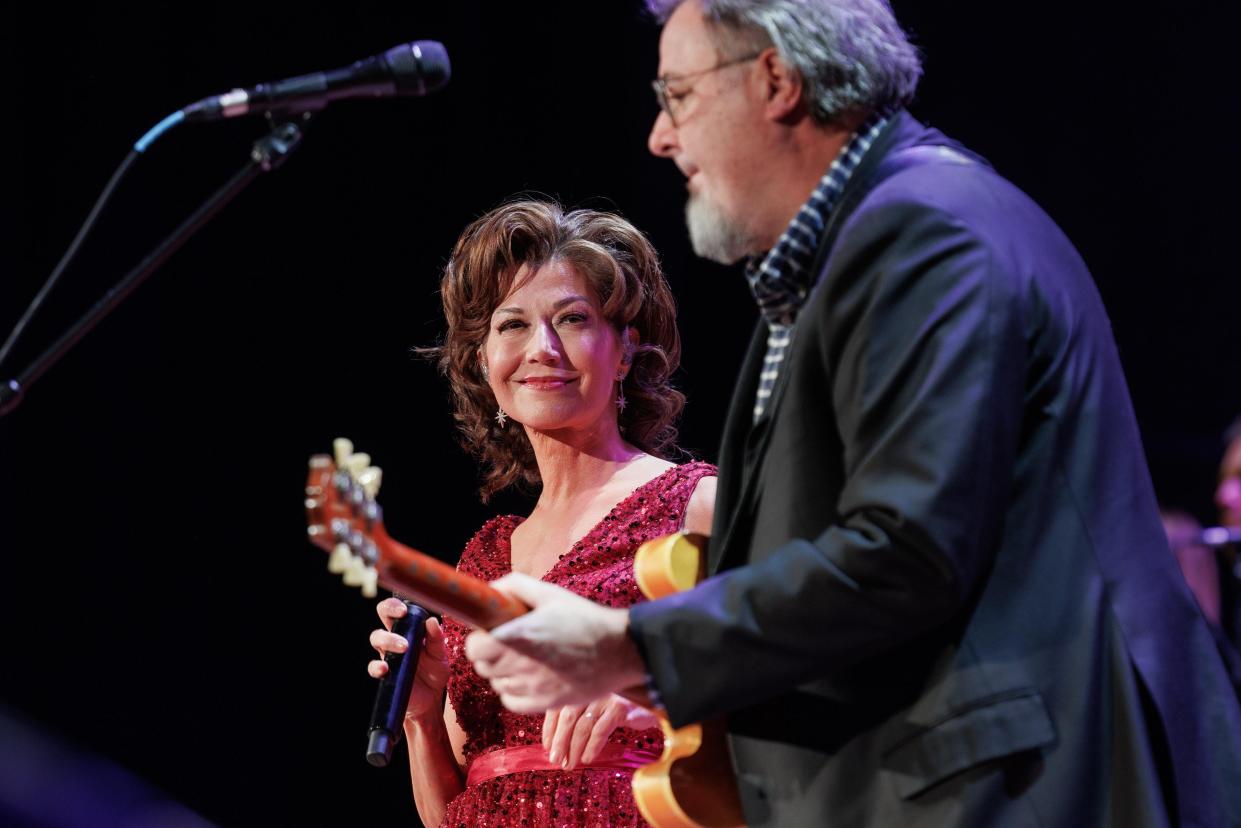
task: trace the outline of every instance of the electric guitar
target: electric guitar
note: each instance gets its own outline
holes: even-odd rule
[[[354,452],[352,442],[343,438],[333,441],[334,456],[316,455],[310,459],[305,495],[309,540],[329,554],[328,571],[341,575],[345,585],[359,587],[365,597],[375,598],[380,586],[408,597],[414,602],[478,628],[491,629],[528,611],[524,604],[430,556],[395,541],[387,534],[376,498],[382,479],[382,470],[371,465],[369,454]],[[745,828],[721,721],[674,728],[659,714],[665,737],[664,752],[658,760],[635,771],[632,784],[635,801],[646,820],[655,828]],[[646,596],[653,599],[691,588],[702,576],[706,538],[682,533],[644,543],[635,555],[635,578]],[[636,689],[622,695],[649,707],[644,690]]]

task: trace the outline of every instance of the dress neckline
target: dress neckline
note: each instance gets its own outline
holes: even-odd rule
[[[689,463],[674,465],[634,489],[624,498],[616,503],[605,515],[569,546],[568,550],[559,556],[553,564],[538,580],[546,581],[564,565],[587,539],[591,537],[602,525],[619,514],[646,490],[653,487],[675,473],[689,469],[705,463],[705,461],[693,461]],[[511,540],[514,530],[527,519],[519,515],[508,515],[502,530],[497,536],[497,543],[502,545],[504,558],[508,573],[513,573]]]

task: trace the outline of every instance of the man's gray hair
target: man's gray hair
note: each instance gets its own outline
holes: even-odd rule
[[[807,101],[815,121],[826,125],[845,115],[862,110],[889,110],[904,106],[913,98],[922,71],[920,56],[895,19],[888,0],[697,0],[709,25],[718,33],[715,44],[726,59],[744,54],[737,49],[757,50],[773,45],[782,58],[796,69],[805,83]],[[662,24],[684,0],[647,0],[647,8]]]

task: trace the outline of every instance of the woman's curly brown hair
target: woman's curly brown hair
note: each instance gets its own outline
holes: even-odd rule
[[[488,336],[492,313],[510,292],[523,265],[529,273],[552,261],[569,264],[592,285],[605,317],[619,332],[634,327],[639,339],[624,386],[628,404],[618,416],[626,440],[646,452],[664,458],[677,451],[675,421],[683,408],[685,396],[669,383],[680,361],[680,344],[673,296],[662,274],[657,255],[645,236],[620,216],[586,209],[566,212],[559,204],[538,199],[508,202],[482,216],[466,228],[458,240],[442,276],[441,293],[448,330],[441,348],[427,349],[450,382],[454,412],[462,446],[481,461],[484,469],[480,495],[484,503],[492,494],[518,482],[537,486],[541,481],[531,445],[522,427],[499,428],[493,420],[498,404],[480,369],[479,352]]]

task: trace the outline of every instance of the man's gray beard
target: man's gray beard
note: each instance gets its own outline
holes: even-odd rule
[[[757,251],[747,232],[735,221],[729,217],[714,203],[702,195],[691,195],[686,206],[686,220],[693,250],[697,255],[722,264],[729,265],[752,253]]]

